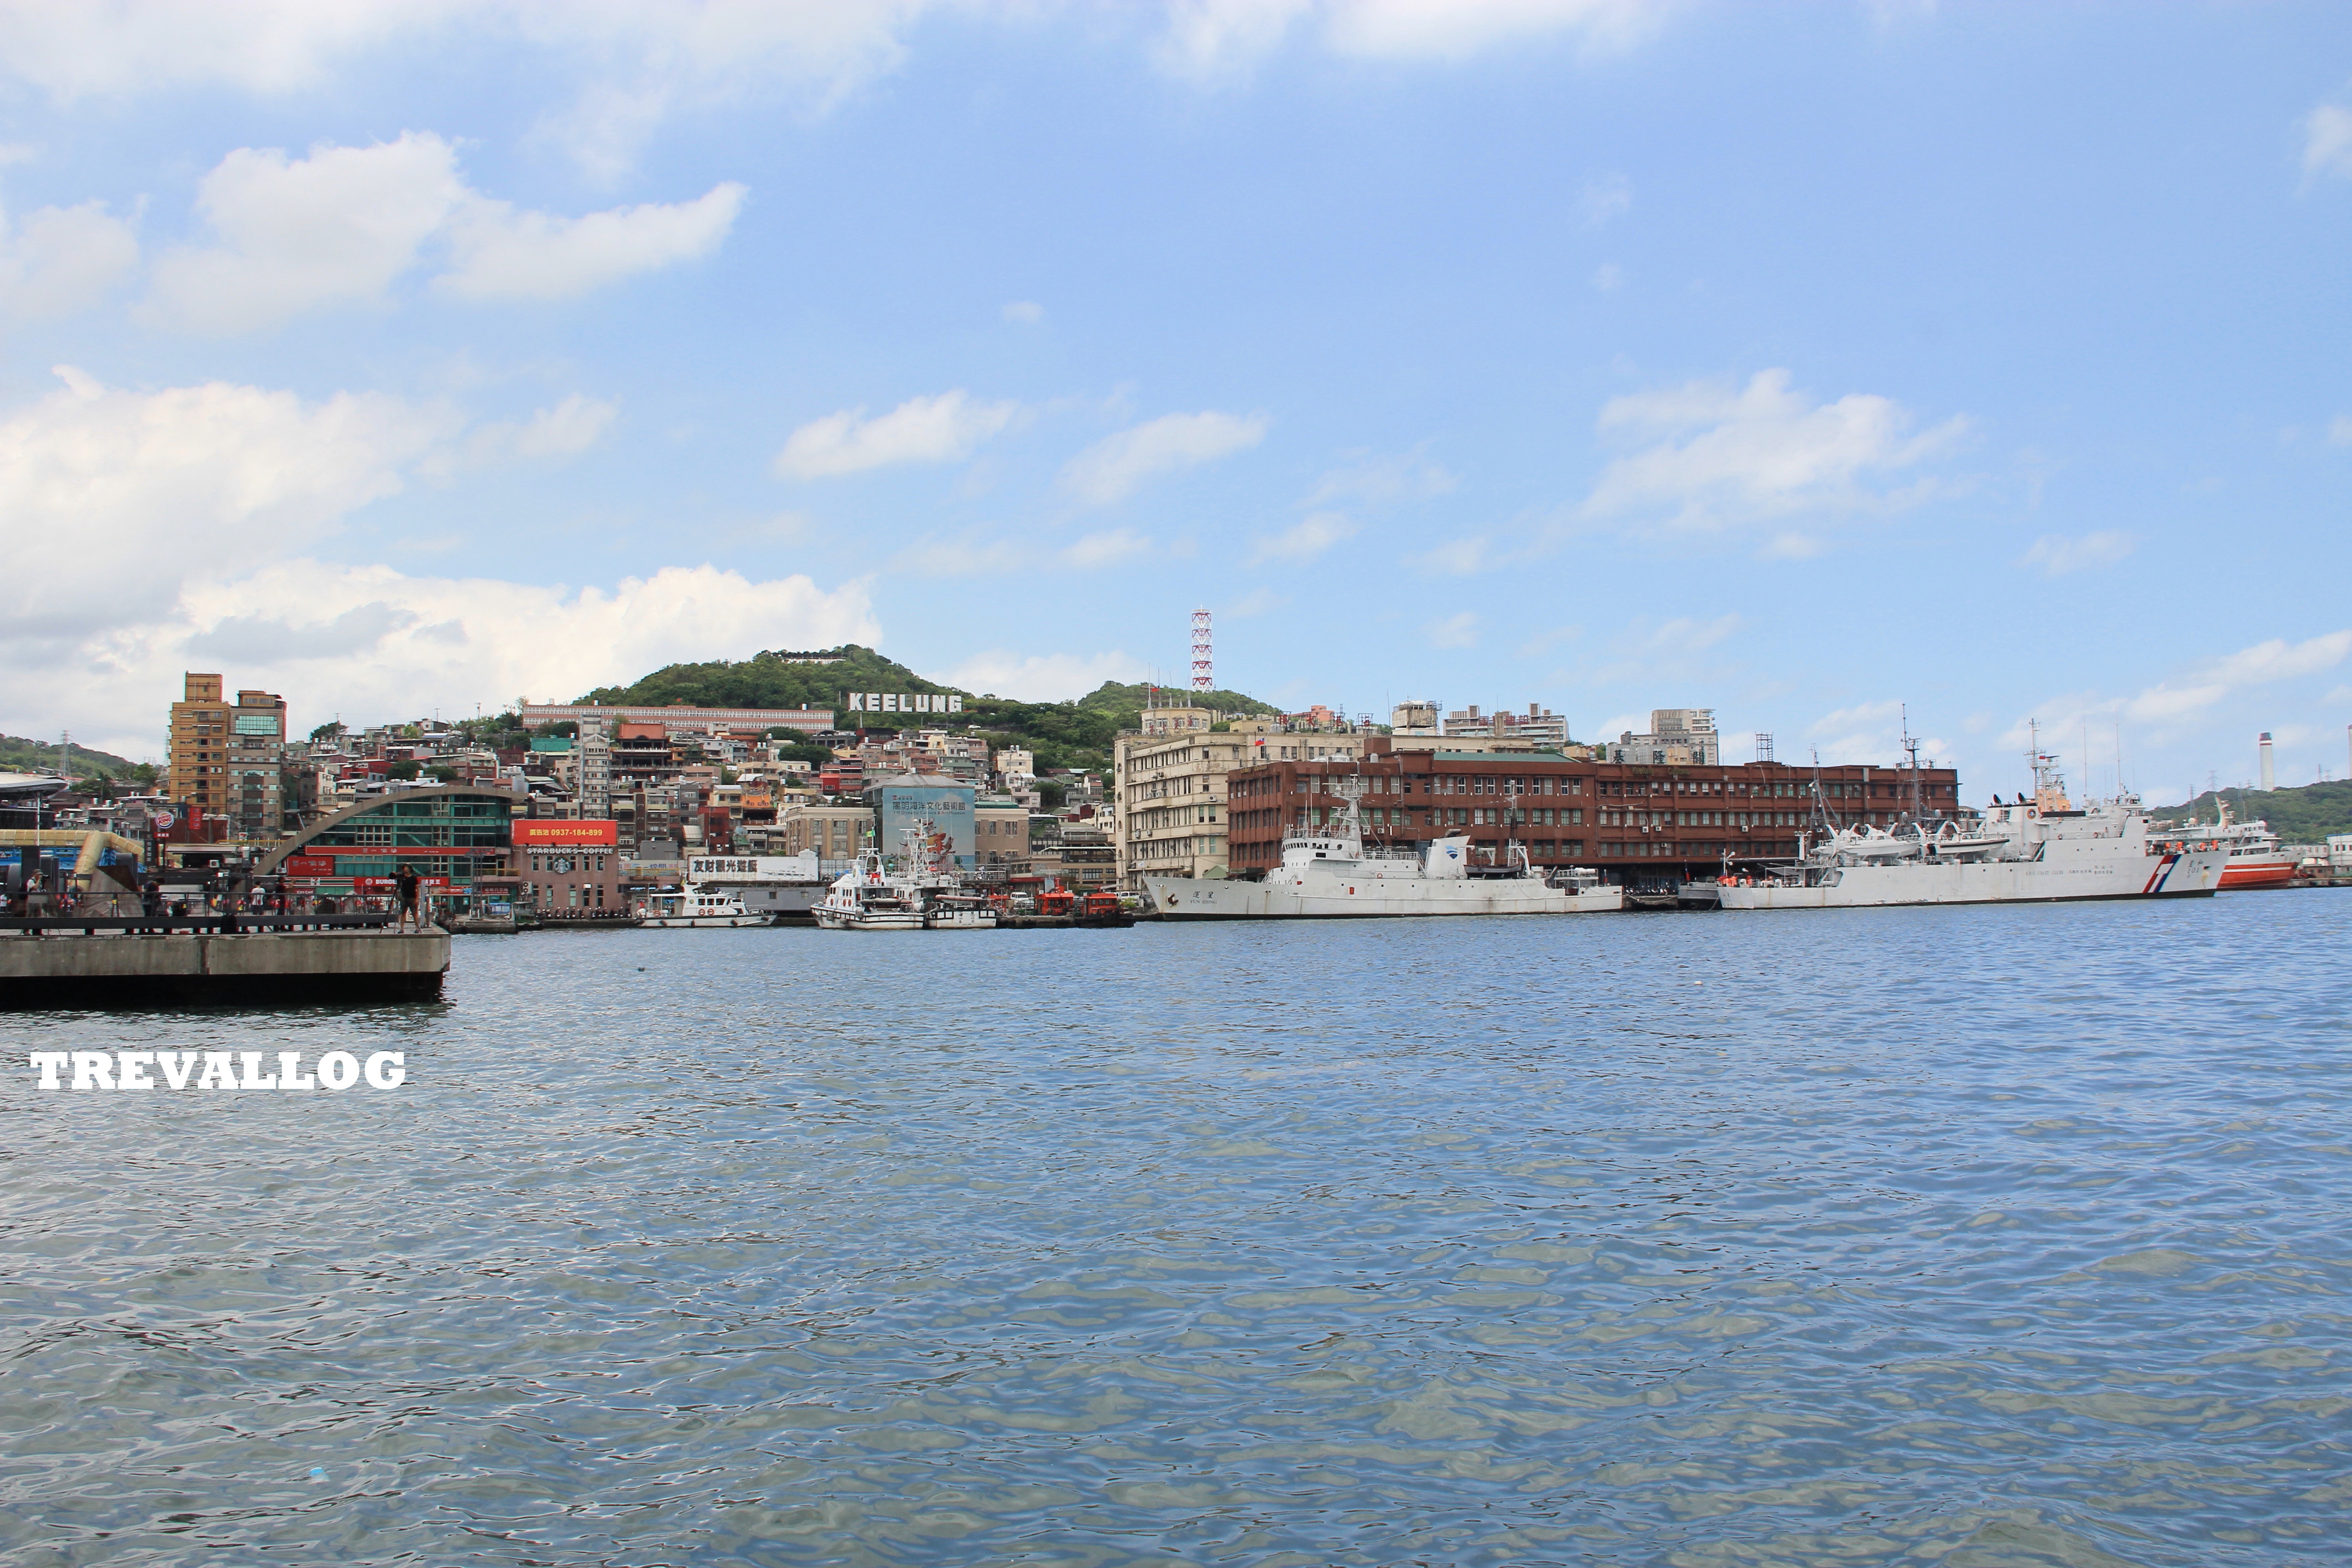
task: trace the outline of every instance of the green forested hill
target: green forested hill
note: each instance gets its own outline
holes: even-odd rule
[[[871,648],[849,645],[828,652],[841,656],[839,663],[794,662],[766,651],[748,660],[672,665],[628,686],[598,688],[579,700],[614,704],[844,708],[844,693],[854,690],[957,694],[965,698],[963,721],[1001,738],[1002,743],[1027,745],[1044,767],[1108,767],[1116,732],[1138,725],[1147,689],[1108,683],[1073,702],[1031,703],[977,694],[924,679]],[[1275,708],[1237,692],[1202,693],[1199,704],[1223,711],[1274,712]],[[868,730],[898,728],[891,714],[859,714]],[[938,723],[942,720],[929,715],[908,715],[905,724]],[[852,724],[853,716],[842,711],[836,722]]]
[[[2319,843],[2331,834],[2352,833],[2352,782],[2332,782],[2266,792],[2229,788],[2202,794],[2182,805],[2161,808],[2157,815],[2180,820],[2193,816],[2209,822],[2216,816],[2216,801],[2227,802],[2238,821],[2264,820],[2284,842],[2302,844]]]
[[[0,734],[0,771],[54,774],[59,761],[58,742]],[[113,779],[131,774],[137,764],[112,753],[75,746],[72,751],[72,770],[76,780],[101,773]]]

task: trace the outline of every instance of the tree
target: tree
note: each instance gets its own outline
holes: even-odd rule
[[[392,763],[387,768],[386,774],[388,779],[406,781],[417,778],[420,772],[419,764],[411,759]]]
[[[339,721],[332,721],[315,727],[310,733],[310,739],[314,742],[341,737],[348,733],[347,726]]]
[[[831,748],[810,742],[801,742],[775,748],[775,754],[779,761],[802,761],[817,767],[831,763],[835,759]]]
[[[453,767],[437,764],[427,770],[427,774],[436,782],[446,784],[457,782],[459,777],[457,771]]]

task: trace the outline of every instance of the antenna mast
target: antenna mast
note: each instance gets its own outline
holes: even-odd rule
[[[1205,693],[1214,689],[1211,610],[1198,607],[1192,616],[1192,687],[1194,691]]]
[[[1909,732],[1907,720],[1907,702],[1900,707],[1902,728],[1901,742],[1910,773],[1911,817],[1915,823],[1924,822],[1918,753],[1918,740]]]

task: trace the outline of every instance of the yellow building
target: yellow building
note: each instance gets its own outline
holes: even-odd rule
[[[854,858],[875,832],[875,812],[865,805],[826,805],[806,804],[792,805],[782,812],[778,825],[782,843],[774,834],[770,840],[776,853],[792,857],[813,849],[821,861],[846,861]]]
[[[239,690],[234,702],[225,701],[220,673],[185,673],[184,700],[172,704],[169,742],[168,799],[201,807],[206,815],[226,818],[236,837],[249,839],[277,837],[284,829],[283,780],[286,737],[286,703],[280,696],[258,690]]]
[[[1336,726],[1308,729],[1283,718],[1245,717],[1224,724],[1222,716],[1204,708],[1168,707],[1143,710],[1139,731],[1120,735],[1116,745],[1116,830],[1118,883],[1123,889],[1141,890],[1144,874],[1222,877],[1226,869],[1225,776],[1230,770],[1278,761],[1347,761],[1361,756],[1367,734]]]

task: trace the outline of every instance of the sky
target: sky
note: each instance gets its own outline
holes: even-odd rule
[[[2252,776],[2265,729],[2286,784],[2352,772],[2352,555],[2343,524],[2352,466],[2352,7],[2319,5],[1630,4],[1630,0],[830,0],[824,4],[254,0],[243,5],[0,2],[1,729],[154,759],[184,669],[285,694],[297,731],[572,698],[667,664],[858,641],[969,689],[1043,700],[1189,670],[1190,613],[1213,611],[1219,686],[1381,716],[1404,698],[1561,711],[1581,739],[1645,728],[1652,707],[1712,707],[1727,756],[1891,763],[1905,721],[1975,801],[2021,786],[2032,723],[2081,793],[2129,785],[2160,805]]]

